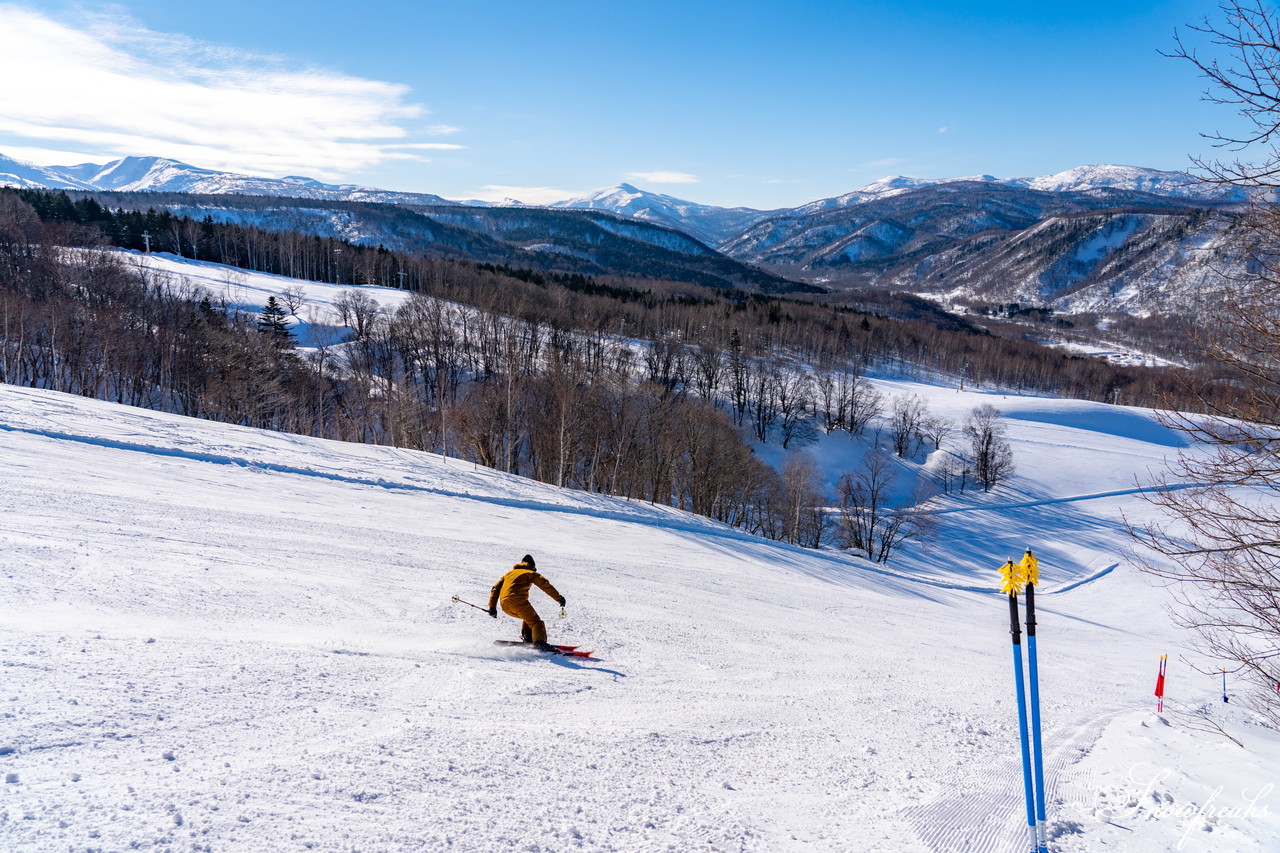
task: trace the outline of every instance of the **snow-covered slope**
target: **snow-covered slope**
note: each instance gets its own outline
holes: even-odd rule
[[[1280,749],[1276,736],[1213,705],[1217,681],[1193,675],[1178,658],[1186,643],[1161,610],[1169,596],[1129,566],[1119,510],[1143,517],[1131,477],[1173,450],[1178,440],[1139,410],[885,382],[884,390],[920,393],[940,415],[989,401],[1006,411],[1021,473],[1007,491],[948,504],[934,545],[909,550],[887,567],[769,542],[669,509],[562,490],[432,455],[256,431],[0,385],[0,657],[6,673],[0,734],[0,849],[88,849],[582,851],[1014,851],[1024,836],[1005,602],[991,591],[997,565],[1029,544],[1040,552],[1044,577],[1039,642],[1053,842],[1057,851],[1269,850],[1280,841],[1275,811],[1218,815],[1203,808],[1244,807],[1270,781]],[[549,621],[552,640],[587,645],[599,660],[551,659],[490,644],[516,630],[450,598],[485,604],[489,584],[526,552],[568,598],[568,619]],[[1171,699],[1205,708],[1244,740],[1245,749],[1155,717],[1150,696],[1158,655],[1169,652]],[[842,449],[824,444],[823,459],[837,465]]]
[[[331,330],[341,325],[339,312],[334,307],[335,303],[352,285],[323,283],[240,269],[163,253],[145,254],[120,250],[119,254],[154,281],[171,287],[176,285],[201,288],[229,310],[259,315],[270,297],[281,298],[287,289],[298,295],[297,311],[285,319],[299,346],[310,347],[316,343],[316,325]],[[379,310],[390,316],[411,296],[409,292],[387,287],[361,286],[359,292],[378,302]],[[335,335],[324,334],[324,339],[331,342]]]
[[[1119,165],[1091,165],[1078,167],[1053,175],[1010,180],[1013,184],[1033,189],[1054,192],[1112,189],[1143,192],[1172,197],[1197,198],[1232,201],[1242,201],[1246,198],[1243,191],[1233,187],[1210,184],[1198,181],[1189,173]]]
[[[94,189],[90,185],[72,175],[63,174],[51,169],[0,155],[0,186],[29,188],[68,189]]]
[[[1178,314],[1195,317],[1207,297],[1222,285],[1221,273],[1237,263],[1219,221],[1201,211],[1155,211],[1148,213],[1124,211],[1050,217],[1028,228],[985,234],[939,249],[924,263],[907,263],[886,272],[879,280],[882,285],[896,285],[930,296],[946,304],[970,303],[1042,305],[1062,313],[1123,312],[1139,316]]]
[[[1168,197],[1205,199],[1219,201],[1244,201],[1245,193],[1237,188],[1200,182],[1189,173],[1121,165],[1087,165],[1073,168],[1053,175],[1003,179],[988,175],[935,179],[900,176],[886,177],[858,190],[837,197],[816,201],[793,210],[800,213],[811,213],[850,205],[922,187],[953,183],[986,182],[1049,192],[1084,192],[1103,189],[1146,193]]]

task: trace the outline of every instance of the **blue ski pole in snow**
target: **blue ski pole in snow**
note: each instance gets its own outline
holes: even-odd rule
[[[1026,620],[1030,710],[1036,805],[1036,837],[1038,853],[1048,853],[1047,838],[1046,798],[1044,774],[1044,760],[1042,743],[1036,641],[1036,629],[1034,595],[1034,588],[1039,579],[1037,559],[1028,548],[1021,562],[1022,575],[1025,582],[1027,616]]]
[[[1028,853],[1038,853],[1035,796],[1032,782],[1031,759],[1029,745],[1026,694],[1021,643],[1021,630],[1017,602],[1017,592],[1022,583],[1022,572],[1020,566],[1009,560],[1002,568],[1002,591],[1007,592],[1009,599],[1010,621],[1019,725],[1019,741],[1023,773],[1029,841]]]

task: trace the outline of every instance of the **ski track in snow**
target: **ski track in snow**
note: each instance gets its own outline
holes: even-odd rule
[[[987,504],[979,506],[945,508],[932,511],[933,515],[946,515],[960,513],[994,511],[1048,506],[1127,496],[1140,495],[1150,490],[1140,488],[1134,488],[1032,501]],[[1194,484],[1169,484],[1164,490],[1173,491],[1188,488],[1194,488]]]

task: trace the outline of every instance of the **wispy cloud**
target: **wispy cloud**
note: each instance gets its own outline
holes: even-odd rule
[[[116,9],[67,22],[21,6],[0,3],[0,80],[0,134],[37,162],[54,163],[68,152],[80,152],[83,160],[101,160],[129,154],[166,156],[206,167],[272,175],[303,173],[332,179],[397,160],[423,160],[425,151],[456,149],[464,146],[414,141],[409,127],[417,126],[427,111],[410,100],[407,86],[358,78],[323,69],[300,67],[285,60],[197,42],[185,36],[148,31]],[[451,125],[435,125],[416,132],[419,137],[457,132]]]
[[[580,194],[579,192],[552,187],[540,186],[485,185],[481,190],[468,194],[466,198],[495,202],[512,199],[528,204],[536,204],[541,205],[571,198]]]
[[[948,126],[943,126],[938,128],[936,132],[939,134],[945,134],[947,133],[952,129]]]
[[[627,178],[655,184],[684,184],[699,183],[700,179],[695,175],[689,173],[673,171],[653,171],[651,172],[631,172],[626,175]]]

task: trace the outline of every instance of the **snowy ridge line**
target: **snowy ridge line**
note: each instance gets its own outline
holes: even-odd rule
[[[1092,500],[1138,494],[1155,491],[1157,489],[1137,487],[1137,488],[1025,502],[979,506],[960,507],[930,511],[930,515],[940,515],[964,512],[979,512],[983,511],[1027,508]],[[1195,488],[1198,484],[1183,483],[1162,486],[1159,491],[1171,491],[1189,488]]]

